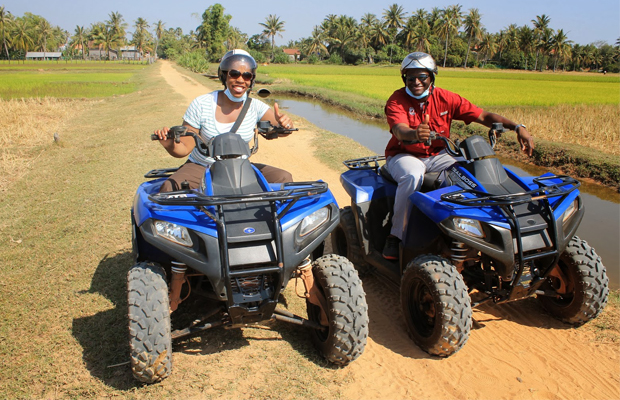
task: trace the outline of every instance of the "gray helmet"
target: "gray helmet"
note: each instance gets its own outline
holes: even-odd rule
[[[226,52],[222,58],[218,68],[218,75],[220,80],[225,87],[226,84],[227,72],[231,69],[232,65],[238,63],[244,64],[249,67],[253,75],[250,85],[250,89],[253,86],[256,75],[256,71],[258,66],[255,60],[247,51],[240,49],[234,49]]]
[[[422,52],[414,52],[407,55],[401,63],[400,72],[404,82],[405,79],[406,70],[411,69],[423,69],[428,71],[431,75],[432,80],[434,83],[435,76],[438,72],[437,66],[435,61],[432,56],[426,53]]]

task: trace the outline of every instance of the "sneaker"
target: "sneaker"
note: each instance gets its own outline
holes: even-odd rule
[[[401,241],[396,237],[390,234],[386,239],[382,254],[385,259],[390,260],[397,260],[399,257],[399,245]]]

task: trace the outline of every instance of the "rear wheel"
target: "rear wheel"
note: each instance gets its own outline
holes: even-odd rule
[[[354,264],[355,268],[362,274],[369,272],[370,265],[363,259],[363,250],[360,244],[355,221],[355,217],[350,205],[340,210],[340,220],[339,224],[331,234],[331,239],[333,251],[338,254],[345,257]]]
[[[571,239],[565,251],[561,255],[557,266],[547,279],[546,288],[556,291],[561,297],[557,298],[545,296],[538,297],[546,310],[554,317],[564,322],[578,326],[583,324],[599,315],[606,305],[609,293],[607,272],[595,250],[585,241],[576,236]]]
[[[469,296],[461,275],[449,261],[438,256],[430,255],[424,255],[416,258],[408,264],[403,276],[401,284],[401,304],[406,324],[415,343],[422,349],[430,354],[445,357],[457,352],[468,340],[472,321],[472,311]]]
[[[155,264],[142,262],[133,266],[128,273],[128,301],[129,335],[131,366],[134,377],[141,382],[152,383],[162,380],[170,374],[172,365],[172,354],[171,331],[168,290],[164,269],[160,266]]]
[[[363,352],[366,344],[368,333],[368,309],[360,278],[350,262],[346,258],[336,255],[327,255],[320,258],[313,263],[312,270],[315,283],[326,300],[328,325],[324,330],[312,330],[312,339],[316,347],[329,362],[340,366],[344,366],[358,358]],[[307,307],[308,319],[320,324],[321,308],[307,301]]]

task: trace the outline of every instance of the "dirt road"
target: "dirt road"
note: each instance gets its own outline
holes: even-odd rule
[[[370,322],[370,333],[365,353],[348,367],[353,379],[343,383],[345,396],[352,399],[411,399],[423,398],[438,399],[620,399],[620,348],[617,344],[596,342],[591,334],[583,330],[576,330],[545,315],[535,299],[508,304],[500,307],[484,306],[474,312],[474,325],[469,341],[458,353],[447,359],[430,357],[414,345],[408,337],[400,314],[399,297],[374,278],[368,277],[363,282],[369,306]],[[312,180],[320,178],[328,182],[341,206],[349,203],[339,183],[339,174],[323,165],[313,157],[312,139],[316,132],[316,128],[297,118],[300,131],[285,139],[262,142],[260,151],[253,157],[254,161],[276,165],[290,170],[296,180]],[[169,84],[180,93],[186,96],[188,104],[195,97],[217,87],[207,88],[193,80],[180,74],[167,62],[160,62],[161,73]]]

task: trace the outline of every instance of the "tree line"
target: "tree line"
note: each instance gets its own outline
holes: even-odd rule
[[[120,13],[112,12],[104,22],[93,23],[90,27],[77,26],[73,33],[51,26],[45,18],[29,13],[17,18],[0,6],[0,38],[2,42],[1,59],[22,59],[27,51],[62,51],[66,58],[87,58],[89,45],[108,52],[129,44],[146,53],[163,58],[176,59],[195,69],[205,68],[206,63],[217,61],[228,49],[245,48],[260,62],[288,63],[292,60],[283,50],[287,48],[299,49],[299,61],[313,63],[352,64],[399,63],[410,51],[423,51],[429,53],[444,67],[467,67],[506,68],[528,70],[604,70],[612,72],[620,72],[620,37],[613,46],[602,41],[584,45],[570,41],[564,29],[551,29],[551,16],[543,14],[535,16],[528,25],[518,26],[512,23],[497,33],[488,32],[482,23],[482,15],[476,7],[466,11],[458,4],[442,8],[435,7],[428,11],[422,8],[408,13],[402,6],[395,3],[386,8],[380,16],[370,13],[364,14],[359,21],[350,16],[329,14],[313,30],[310,36],[276,47],[276,37],[282,37],[286,22],[272,13],[259,23],[263,30],[260,34],[250,36],[230,24],[231,17],[220,3],[216,3],[202,12],[200,25],[186,33],[180,28],[166,28],[163,21],[158,21],[152,26],[143,18],[137,18],[128,33],[129,27]]]

